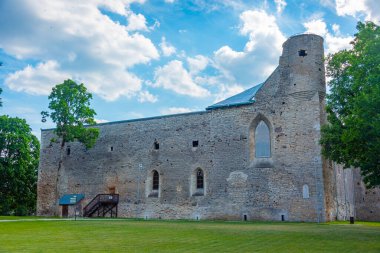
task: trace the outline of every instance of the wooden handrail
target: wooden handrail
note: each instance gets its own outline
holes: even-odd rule
[[[84,216],[87,216],[95,206],[97,206],[101,204],[118,204],[119,200],[119,194],[98,194],[83,208],[84,212],[83,211]]]

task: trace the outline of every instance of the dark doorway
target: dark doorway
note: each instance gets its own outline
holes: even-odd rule
[[[62,217],[67,218],[68,216],[68,205],[62,205]]]

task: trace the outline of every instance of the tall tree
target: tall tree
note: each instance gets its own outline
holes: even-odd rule
[[[35,136],[31,133],[31,129],[24,119],[14,118],[5,115],[0,117],[0,215],[26,215],[35,213],[36,199],[36,191],[37,173],[39,158],[39,142]]]
[[[371,22],[361,23],[360,21],[357,26],[358,32],[352,42],[353,48],[350,50],[344,50],[332,55],[328,55],[327,75],[332,78],[329,83],[331,87],[331,92],[327,97],[327,110],[329,123],[322,128],[322,134],[321,143],[324,156],[338,163],[343,164],[345,168],[354,167],[360,168],[365,184],[370,188],[380,185],[380,27]]]
[[[56,190],[56,194],[58,197],[58,186],[61,168],[63,161],[64,147],[67,142],[78,141],[86,146],[86,148],[91,148],[95,143],[99,134],[99,129],[88,127],[95,124],[94,116],[96,115],[95,111],[90,108],[90,100],[92,99],[92,95],[87,90],[84,84],[79,84],[69,79],[60,84],[56,85],[49,96],[49,108],[51,112],[45,111],[41,112],[43,122],[46,122],[46,118],[49,116],[56,125],[55,133],[58,138],[51,141],[60,142],[60,159],[58,165]]]

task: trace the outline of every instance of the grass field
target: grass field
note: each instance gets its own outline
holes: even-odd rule
[[[380,223],[358,223],[350,226],[347,222],[327,223],[323,224],[307,223],[230,222],[192,221],[143,221],[122,219],[102,220],[33,220],[13,218],[13,221],[3,221],[8,217],[0,217],[0,252],[380,252]]]

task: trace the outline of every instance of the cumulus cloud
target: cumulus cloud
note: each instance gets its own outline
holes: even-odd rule
[[[326,54],[338,52],[338,51],[351,48],[351,44],[349,43],[353,40],[353,36],[344,36],[340,35],[340,30],[338,25],[334,24],[333,23],[332,29],[334,33],[333,34],[328,31],[326,23],[321,19],[315,19],[304,23],[304,27],[306,28],[306,32],[309,33],[314,33],[324,37],[325,41],[326,49]]]
[[[204,56],[200,55],[196,55],[195,57],[189,57],[187,58],[187,62],[189,66],[190,72],[192,74],[196,74],[205,69],[207,66],[209,62],[208,58]]]
[[[158,51],[150,39],[138,33],[130,32],[134,30],[146,30],[146,19],[140,14],[133,14],[129,8],[130,3],[144,1],[122,0],[109,1],[105,0],[94,0],[83,2],[58,0],[54,1],[46,0],[35,1],[31,0],[4,0],[1,7],[5,10],[0,17],[0,28],[1,46],[6,53],[21,59],[30,59],[41,62],[34,66],[30,66],[18,72],[9,75],[5,82],[11,89],[27,92],[33,94],[46,94],[46,90],[50,90],[51,86],[61,82],[70,77],[85,83],[90,91],[108,100],[113,100],[123,96],[137,96],[141,88],[141,80],[127,70],[138,64],[145,64],[159,57]],[[130,19],[128,27],[113,21],[100,11],[101,7]],[[38,84],[37,88],[32,85]]]
[[[339,16],[352,16],[358,19],[362,16],[364,16],[366,20],[370,20],[378,24],[380,24],[380,1],[376,0],[360,0],[362,1],[354,0],[336,0],[335,5],[336,11]]]
[[[162,37],[160,45],[161,50],[163,55],[168,57],[169,56],[170,56],[176,52],[176,48],[167,42],[165,37]]]
[[[248,37],[248,39],[243,51],[237,51],[226,45],[214,52],[214,63],[229,83],[241,85],[252,85],[262,81],[273,71],[278,62],[278,58],[281,53],[282,48],[282,44],[286,39],[278,27],[276,18],[272,15],[268,14],[265,10],[249,10],[243,12],[240,16],[241,23],[240,33]]]
[[[158,67],[155,71],[154,76],[154,83],[151,85],[154,87],[161,87],[165,89],[171,90],[178,94],[190,96],[195,97],[206,97],[210,95],[209,91],[194,82],[193,78],[189,71],[185,69],[182,62],[178,60],[173,60],[167,64],[162,67]]]
[[[66,79],[71,78],[70,74],[62,72],[59,68],[59,64],[55,61],[51,60],[43,63],[39,63],[36,67],[28,66],[23,69],[11,74],[7,77],[5,81],[10,89],[20,92],[24,92],[35,95],[49,95],[53,86],[61,82]]]
[[[244,89],[242,86],[236,85],[225,85],[221,84],[220,87],[219,92],[216,94],[214,102],[218,102],[223,100],[227,98],[235,95],[245,90]]]
[[[148,31],[148,28],[146,24],[146,17],[141,14],[136,14],[131,12],[127,17],[128,23],[128,24],[126,28],[127,31],[137,31],[139,30],[144,31]]]
[[[158,97],[152,94],[148,91],[144,90],[146,91],[141,91],[139,94],[139,96],[138,101],[142,103],[145,102],[147,102],[154,103],[158,101]]]

